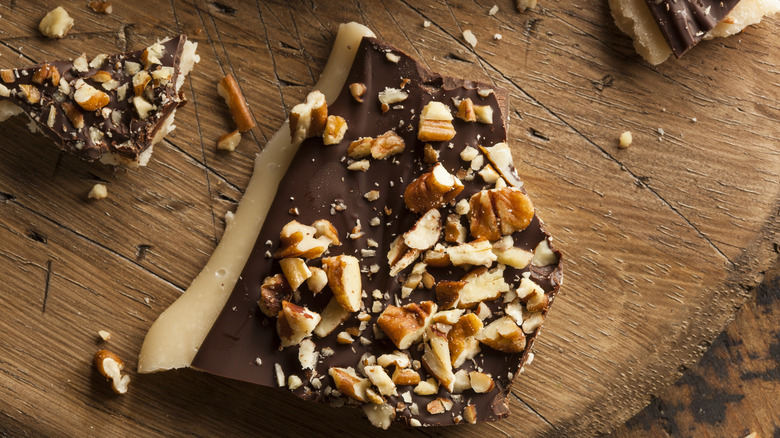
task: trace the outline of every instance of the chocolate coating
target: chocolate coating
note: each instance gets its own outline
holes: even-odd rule
[[[294,219],[307,225],[319,219],[328,219],[338,230],[343,245],[330,247],[330,255],[342,254],[355,255],[365,269],[376,263],[378,273],[363,272],[364,308],[371,310],[375,288],[383,293],[382,305],[436,300],[433,290],[417,289],[406,299],[401,299],[401,285],[411,266],[395,278],[390,276],[386,255],[395,237],[411,228],[419,216],[406,210],[402,194],[407,184],[429,168],[423,161],[424,144],[416,138],[420,111],[428,101],[436,100],[452,107],[452,99],[469,97],[477,105],[490,105],[494,112],[493,124],[468,123],[456,118],[453,122],[457,135],[449,142],[432,143],[440,153],[439,161],[452,173],[467,165],[458,155],[465,146],[490,146],[506,140],[506,129],[500,103],[506,102],[506,95],[498,89],[482,98],[477,90],[494,88],[485,84],[443,77],[429,71],[409,57],[379,40],[363,38],[344,88],[336,101],[329,105],[329,113],[344,117],[349,127],[345,137],[338,145],[324,146],[321,138],[309,138],[302,143],[278,190],[254,248],[229,299],[195,357],[191,366],[218,375],[272,387],[277,387],[274,365],[279,363],[286,375],[297,374],[305,384],[294,393],[305,399],[325,401],[330,399],[325,388],[333,386],[327,370],[332,366],[355,367],[364,353],[379,355],[397,350],[387,338],[375,339],[373,327],[379,314],[373,313],[367,329],[361,334],[372,341],[367,346],[357,340],[350,345],[337,344],[335,337],[340,330],[360,324],[355,313],[326,338],[312,337],[318,350],[329,347],[335,354],[321,359],[314,370],[322,385],[319,390],[311,384],[312,372],[301,370],[296,346],[280,350],[274,320],[259,312],[257,302],[264,277],[280,272],[278,260],[265,256],[279,249],[279,232],[286,223]],[[529,335],[526,350],[517,354],[504,354],[483,345],[481,353],[460,367],[468,371],[477,368],[493,376],[495,388],[486,394],[464,391],[448,413],[430,415],[425,406],[438,396],[452,397],[443,386],[436,396],[418,396],[412,392],[413,386],[398,386],[398,396],[387,396],[387,402],[395,408],[402,400],[401,394],[408,391],[420,414],[412,415],[408,403],[396,413],[396,420],[408,423],[413,417],[423,424],[456,424],[464,406],[470,403],[476,406],[478,420],[494,420],[508,415],[507,394],[533,343],[535,334]],[[376,137],[392,129],[405,140],[406,151],[387,160],[371,160],[368,172],[348,171],[345,158],[349,143],[361,137]],[[507,266],[504,277],[516,288],[522,273],[530,269],[532,276],[552,301],[562,282],[562,264],[519,270]],[[529,227],[514,234],[515,245],[529,251],[548,236],[537,216]],[[404,79],[410,80],[403,88],[409,97],[382,114],[377,94],[386,88],[399,88]],[[320,313],[333,295],[328,289],[314,296],[303,284],[298,304]],[[462,267],[428,268],[436,280],[459,279],[467,272]],[[486,186],[477,175],[473,181],[463,181],[466,187],[457,199],[467,198]],[[363,83],[368,88],[361,103],[355,101],[347,88],[352,83]],[[361,257],[361,250],[368,249],[367,238],[378,242],[375,257]],[[359,221],[365,236],[354,240],[344,237]],[[379,190],[380,199],[369,203],[363,196],[370,190]],[[503,305],[500,299],[488,304],[495,315],[484,323],[495,318]],[[422,352],[416,344],[407,350],[413,359],[420,359]],[[396,64],[387,59],[387,51],[401,56]],[[453,211],[452,204],[440,209],[444,218]],[[341,202],[347,207],[342,211],[332,210],[332,205]],[[368,225],[372,217],[380,217],[380,226]],[[287,213],[294,206],[300,211],[297,217]],[[424,381],[429,376],[422,367],[420,373]],[[388,216],[383,211],[385,206],[393,210]],[[319,262],[313,259],[308,265],[319,266]],[[261,358],[262,364],[256,365],[255,358]]]
[[[663,35],[676,57],[680,57],[700,41],[711,30],[726,17],[729,12],[735,7],[739,0],[645,0],[651,11]]]
[[[39,129],[63,150],[88,161],[95,161],[110,152],[136,162],[141,154],[149,148],[163,121],[184,101],[178,94],[175,88],[183,46],[187,38],[183,35],[162,43],[165,49],[160,59],[161,63],[152,66],[149,72],[161,66],[174,68],[171,80],[166,84],[148,87],[145,96],[156,108],[144,119],[140,118],[133,103],[133,78],[125,69],[125,62],[130,61],[143,65],[142,58],[143,50],[118,54],[109,55],[98,68],[90,67],[85,71],[75,71],[72,61],[49,61],[49,65],[56,67],[61,76],[70,86],[70,92],[67,96],[61,92],[58,84],[52,84],[50,78],[39,84],[33,83],[33,76],[44,64],[14,70],[15,81],[3,84],[12,92],[7,98],[22,108],[37,124]],[[75,84],[78,79],[108,95],[111,101],[104,107],[96,111],[85,111],[73,99]],[[78,130],[60,107],[63,102],[69,102],[83,115],[84,126]],[[91,77],[99,71],[105,71],[119,84],[109,91]],[[36,103],[31,103],[20,93],[21,85],[32,85],[40,91],[41,99]],[[53,123],[49,127],[48,117],[52,107],[56,113]],[[126,85],[126,94],[123,99],[119,99],[118,90]],[[100,139],[90,133],[90,128],[94,128],[103,135]],[[116,112],[122,116],[111,115]]]

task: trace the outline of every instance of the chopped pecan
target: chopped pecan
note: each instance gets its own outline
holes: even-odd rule
[[[265,278],[260,289],[260,298],[258,301],[258,305],[261,311],[269,317],[276,317],[282,309],[282,302],[291,299],[293,293],[285,277],[281,274],[276,274]]]
[[[325,96],[320,92],[316,90],[308,94],[306,101],[295,106],[292,110],[289,117],[289,122],[292,144],[299,144],[305,139],[309,137],[322,135],[327,122],[328,112]]]
[[[475,238],[483,237],[491,241],[497,241],[501,236],[525,229],[530,223],[534,215],[534,208],[529,197],[520,190],[513,187],[504,187],[499,189],[483,190],[472,195],[469,201],[470,206],[469,217],[471,235]]]
[[[399,349],[404,349],[409,348],[412,344],[421,340],[426,329],[430,323],[432,315],[436,312],[437,308],[436,304],[431,301],[424,301],[418,304],[413,302],[402,307],[398,307],[393,305],[388,305],[377,320],[377,324]]]
[[[430,101],[423,109],[420,115],[418,134],[418,139],[423,142],[442,141],[449,141],[455,136],[456,132],[452,124],[452,115],[446,105],[440,102]]]
[[[433,168],[410,183],[406,188],[404,192],[404,200],[406,205],[412,212],[419,213],[425,212],[432,208],[437,208],[451,201],[462,191],[464,187],[460,180],[448,172],[441,163],[437,163]]]

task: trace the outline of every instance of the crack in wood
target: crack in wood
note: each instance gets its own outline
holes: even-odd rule
[[[550,139],[547,135],[536,129],[532,127],[529,127],[529,131],[530,135],[544,141],[550,141]]]
[[[45,244],[47,244],[48,241],[46,236],[37,231],[32,229],[28,229],[27,232],[27,237],[35,241]]]
[[[45,279],[44,294],[41,313],[45,315],[48,300],[49,296],[50,282],[52,271],[52,260],[47,260],[46,274]]]
[[[232,16],[236,16],[238,11],[237,9],[225,4],[215,1],[208,3],[218,12],[225,15]]]

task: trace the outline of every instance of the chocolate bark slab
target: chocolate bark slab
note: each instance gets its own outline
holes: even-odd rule
[[[60,149],[89,161],[99,160],[105,164],[146,165],[152,152],[152,147],[174,128],[173,121],[176,109],[186,102],[179,91],[185,77],[199,58],[195,53],[197,45],[182,35],[152,45],[143,50],[109,55],[97,55],[89,61],[84,54],[72,61],[51,61],[30,67],[0,71],[0,98],[19,107],[18,111],[4,103],[7,116],[22,111],[35,122],[38,130],[54,141]]]
[[[391,275],[386,255],[397,236],[410,230],[421,215],[408,211],[402,196],[408,184],[430,169],[432,163],[425,158],[425,143],[418,140],[418,124],[422,108],[432,100],[450,105],[468,98],[476,105],[492,109],[492,124],[452,120],[456,135],[449,141],[429,142],[439,155],[438,160],[452,175],[461,175],[465,187],[455,200],[467,199],[493,185],[474,173],[490,162],[505,176],[502,180],[522,191],[509,159],[477,152],[484,164],[469,172],[474,160],[464,161],[461,155],[465,147],[489,147],[505,142],[506,129],[501,106],[506,96],[487,85],[444,77],[431,72],[407,56],[374,38],[363,38],[345,86],[337,100],[327,107],[329,114],[342,117],[348,125],[346,135],[338,144],[325,146],[321,137],[309,138],[302,143],[277,192],[252,253],[222,311],[196,354],[191,366],[215,374],[272,387],[287,386],[292,374],[302,383],[292,391],[303,398],[335,404],[356,404],[354,399],[338,394],[329,374],[333,367],[362,369],[360,362],[370,356],[375,358],[398,349],[376,325],[380,313],[390,306],[437,300],[435,291],[419,287],[404,297],[403,284],[411,276],[412,264],[395,276]],[[325,218],[337,228],[342,245],[331,247],[327,256],[357,256],[362,270],[361,311],[351,313],[337,329],[323,337],[312,337],[319,359],[313,369],[302,370],[298,345],[281,349],[276,317],[266,316],[257,306],[264,280],[281,272],[279,261],[272,255],[280,249],[279,231],[293,219],[305,225]],[[480,353],[459,368],[490,375],[494,387],[483,394],[468,390],[452,395],[442,384],[432,396],[415,394],[413,385],[397,386],[397,395],[387,394],[382,404],[365,404],[368,410],[389,408],[395,420],[410,424],[452,424],[467,421],[466,406],[474,406],[474,420],[496,420],[508,414],[506,398],[512,381],[527,358],[538,330],[538,326],[529,331],[524,349],[508,355],[482,344]],[[348,170],[347,150],[350,143],[362,137],[376,137],[393,130],[406,144],[403,152],[390,158],[369,160],[368,172]],[[525,274],[540,287],[551,303],[563,279],[559,252],[550,249],[555,262],[546,266],[504,267],[503,278],[515,290]],[[514,246],[530,253],[538,246],[549,247],[549,238],[536,214],[525,229],[512,233]],[[294,304],[322,313],[333,295],[327,288],[315,295],[304,283]],[[454,265],[427,269],[437,282],[459,281],[468,270]],[[390,105],[384,113],[377,95],[387,89],[399,89],[409,96]],[[484,318],[485,326],[504,315],[506,304],[502,298],[484,302],[491,315]],[[337,341],[337,333],[356,327],[355,341],[347,345]],[[405,351],[418,366],[423,353],[419,342]],[[442,414],[428,408],[439,398],[453,403]],[[363,84],[366,89],[359,100],[353,97],[348,84]],[[452,203],[440,207],[442,219],[455,212]],[[423,367],[411,366],[425,380],[433,375]],[[378,198],[368,202],[366,193],[377,190]],[[320,267],[320,259],[307,261],[309,266]],[[536,316],[543,319],[547,307]]]
[[[672,51],[678,58],[703,39],[717,24],[721,22],[741,0],[645,0],[659,28]]]

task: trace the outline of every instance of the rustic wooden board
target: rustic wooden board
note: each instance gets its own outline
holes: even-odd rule
[[[613,26],[605,2],[543,1],[537,9],[520,15],[509,1],[434,1],[272,2],[226,1],[116,2],[112,16],[94,15],[82,1],[61,1],[77,22],[69,36],[61,41],[45,40],[36,33],[37,22],[51,5],[43,1],[13,2],[0,4],[0,67],[22,66],[47,59],[142,48],[158,38],[184,32],[199,43],[202,60],[185,87],[191,103],[177,113],[177,130],[157,147],[150,166],[140,171],[113,170],[58,154],[42,137],[29,134],[21,118],[5,123],[0,145],[0,274],[4,281],[0,349],[0,433],[14,435],[178,434],[243,436],[270,430],[283,437],[305,433],[358,435],[376,432],[354,411],[302,404],[284,391],[253,387],[187,370],[151,375],[135,375],[128,395],[115,397],[90,366],[100,328],[114,333],[108,344],[134,370],[143,335],[157,315],[187,287],[209,256],[222,232],[225,212],[233,209],[249,179],[255,155],[285,119],[287,110],[304,97],[320,73],[339,23],[356,20],[438,72],[492,82],[511,91],[510,138],[520,175],[567,259],[566,283],[536,346],[536,360],[518,380],[511,405],[514,415],[504,422],[444,430],[406,431],[411,434],[473,436],[489,432],[509,435],[590,434],[608,431],[633,415],[703,353],[777,256],[772,249],[780,204],[780,128],[780,47],[771,44],[780,27],[777,17],[728,40],[706,42],[682,59],[651,68],[634,54],[629,40]],[[235,74],[259,125],[232,155],[215,152],[214,140],[230,126],[228,114],[214,84],[227,72]],[[96,181],[107,181],[110,197],[100,202],[85,202],[86,193]],[[635,146],[618,151],[616,138],[626,128],[634,132]],[[463,29],[471,29],[480,41],[473,51],[461,38]],[[491,18],[487,12],[495,2],[500,12]],[[383,436],[403,431],[396,426]]]
[[[654,398],[648,406],[612,434],[613,438],[640,436],[663,437],[675,436],[746,437],[753,432],[758,437],[776,437],[780,435],[780,261],[766,275],[765,279],[748,302],[738,311],[735,319],[714,342],[698,364],[686,371],[681,379]]]

